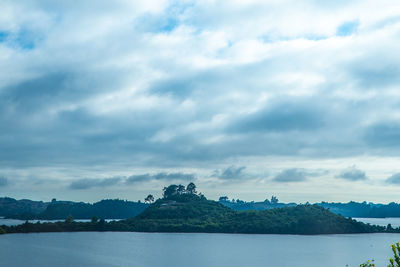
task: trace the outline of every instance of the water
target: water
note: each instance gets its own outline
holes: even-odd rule
[[[400,227],[400,218],[354,218],[352,219],[366,223],[370,223],[371,225],[375,225],[386,226],[390,223],[394,229],[395,228]]]
[[[66,267],[72,266],[79,267],[104,266],[111,267],[115,266],[146,267],[150,266],[161,267],[237,267],[241,266],[264,267],[325,267],[356,266],[368,259],[374,259],[377,266],[387,266],[388,260],[391,254],[389,244],[400,240],[400,234],[391,234],[387,233],[375,234],[301,236],[291,235],[253,235],[231,234],[189,234],[98,232],[77,232],[69,233],[13,234],[0,236],[0,252],[1,266],[38,266],[42,267],[51,266]]]

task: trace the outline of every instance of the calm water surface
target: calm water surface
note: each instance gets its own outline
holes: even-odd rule
[[[368,259],[374,259],[377,266],[387,266],[387,260],[391,254],[389,244],[400,241],[400,234],[374,234],[340,235],[303,236],[289,235],[252,235],[230,234],[176,234],[152,233],[91,232],[74,233],[9,234],[0,236],[0,252],[1,266],[38,266],[42,267],[51,266],[66,267],[75,266],[122,266],[145,267],[149,266],[162,267],[193,267],[197,266],[218,267],[258,266],[285,267],[325,267],[356,266]]]
[[[392,218],[388,217],[390,218],[353,218],[353,219],[366,223],[370,223],[371,225],[375,225],[386,226],[390,223],[392,226],[392,227],[396,228],[400,226],[400,218]]]

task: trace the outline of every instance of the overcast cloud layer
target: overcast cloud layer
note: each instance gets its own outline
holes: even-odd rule
[[[0,195],[48,200],[52,197],[94,201],[106,197],[138,199],[149,193],[160,195],[161,188],[171,182],[195,182],[203,193],[212,198],[224,195],[250,200],[262,200],[273,194],[283,201],[338,201],[361,200],[385,202],[397,200],[400,146],[400,3],[396,1],[255,1],[56,1],[5,1],[0,2]]]

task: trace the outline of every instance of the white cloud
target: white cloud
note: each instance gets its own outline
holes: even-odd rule
[[[107,1],[88,1],[73,4],[66,2],[57,4],[47,1],[6,1],[1,3],[0,28],[0,121],[4,127],[0,136],[0,151],[14,151],[0,154],[0,165],[22,170],[48,165],[84,169],[94,165],[118,166],[125,171],[133,161],[141,168],[177,168],[205,165],[204,173],[227,166],[249,166],[234,160],[253,158],[260,164],[270,157],[289,157],[293,160],[346,159],[345,169],[358,156],[379,157],[398,156],[400,115],[398,96],[400,20],[397,1],[382,1],[378,7],[375,1],[338,1],[326,3],[311,1],[121,1],[111,3]],[[377,166],[379,177],[396,167],[392,165],[383,167]],[[303,161],[304,166],[281,166],[278,171],[296,168],[307,168],[308,161]],[[318,182],[306,180],[302,183],[316,186]],[[368,183],[377,180],[374,175],[368,175]],[[261,174],[269,169],[259,167]],[[91,172],[89,177],[99,177]]]

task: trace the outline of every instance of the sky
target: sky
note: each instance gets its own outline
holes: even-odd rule
[[[253,0],[155,1],[95,0],[91,1],[1,0],[0,8],[0,196],[48,201],[52,198],[93,202],[105,198],[142,200],[149,192],[160,198],[163,186],[194,182],[200,191],[212,200],[224,195],[236,199],[261,201],[274,195],[284,202],[355,201],[400,202],[400,3],[396,0],[371,1]]]

